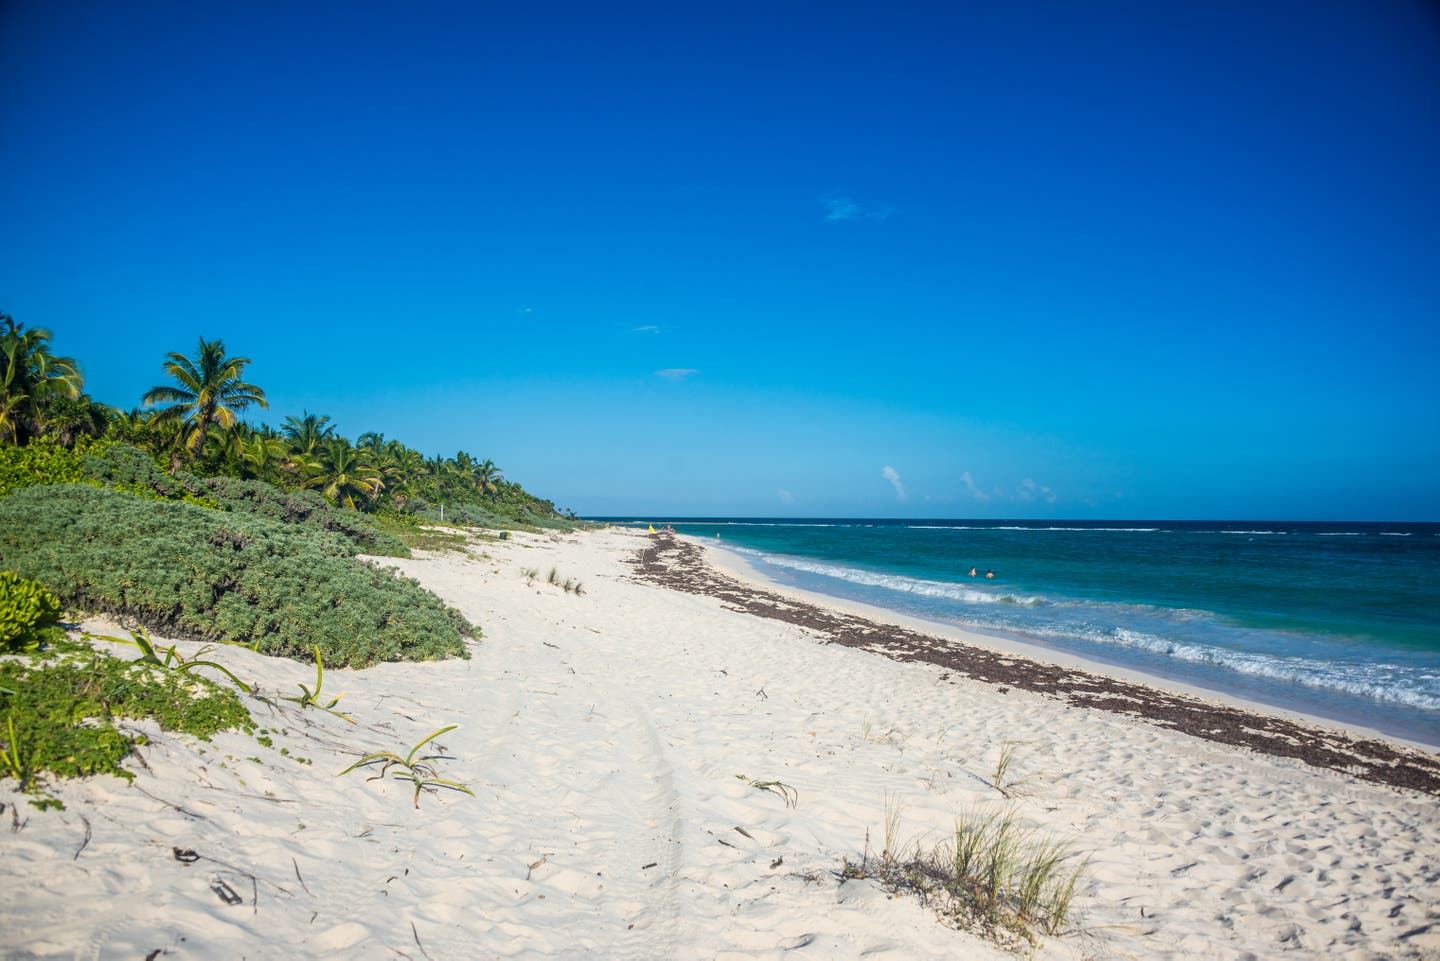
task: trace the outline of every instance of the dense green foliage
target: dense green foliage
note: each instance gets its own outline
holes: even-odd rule
[[[158,633],[175,637],[257,644],[262,653],[309,659],[315,646],[332,666],[363,667],[377,662],[467,656],[461,635],[475,630],[457,613],[412,581],[352,560],[356,545],[340,532],[281,522],[252,514],[224,513],[181,502],[147,500],[128,493],[79,485],[31,487],[0,499],[0,565],[52,586],[67,606],[131,617]]]
[[[381,529],[374,520],[353,510],[336,507],[315,492],[306,490],[283,490],[265,482],[220,476],[205,479],[205,485],[210,495],[227,511],[252,514],[282,522],[335,533],[350,541],[360,553],[390,556],[408,556],[408,550],[400,539]]]
[[[39,484],[74,483],[82,482],[86,476],[83,463],[83,455],[79,449],[62,447],[57,441],[45,439],[33,441],[26,446],[0,445],[0,497],[14,490]]]
[[[78,422],[71,422],[80,408],[89,403],[81,393],[82,378],[74,358],[55,356],[49,349],[50,331],[40,328],[26,329],[7,315],[0,313],[0,441],[22,444],[52,428],[74,435]],[[53,424],[52,410],[65,413],[66,424]]]
[[[59,600],[38,582],[23,578],[11,571],[0,571],[0,653],[5,653],[34,650],[40,646],[44,629],[57,624],[62,608]]]
[[[408,513],[444,504],[447,512],[469,508],[481,522],[495,526],[570,527],[552,502],[538,498],[506,479],[497,465],[459,450],[453,457],[427,457],[417,450],[369,431],[353,442],[340,434],[328,416],[310,413],[285,417],[281,429],[251,426],[238,419],[243,410],[267,406],[263,389],[241,379],[250,358],[227,355],[223,343],[201,339],[194,357],[171,351],[161,368],[172,381],[152,388],[142,398],[147,408],[123,412],[92,401],[81,392],[83,383],[76,360],[49,352],[49,331],[24,327],[0,313],[0,449],[43,441],[60,450],[83,444],[91,436],[139,448],[177,477],[173,484],[142,477],[76,475],[75,461],[51,457],[43,464],[27,464],[18,483],[0,462],[0,496],[12,489],[37,483],[73,483],[95,478],[110,486],[167,498],[204,501],[210,496],[180,476],[185,466],[191,478],[227,477],[262,482],[290,491],[317,491],[328,503],[367,513]]]
[[[223,476],[202,478],[184,470],[166,471],[149,453],[129,445],[102,441],[66,449],[53,441],[37,440],[26,446],[0,445],[0,496],[20,488],[48,484],[91,483],[155,499],[180,500],[225,511],[256,514],[279,521],[338,533],[353,543],[357,552],[390,556],[407,556],[404,542],[381,529],[374,520],[355,511],[336,507],[314,492],[302,490],[287,491],[266,483]]]
[[[106,773],[132,778],[119,764],[145,737],[121,730],[113,725],[114,718],[150,719],[168,731],[184,732],[206,739],[221,730],[252,727],[251,717],[235,692],[192,672],[167,671],[157,666],[113,657],[81,645],[65,644],[42,655],[0,661],[0,739],[5,742],[0,752],[6,759],[0,774],[16,777],[23,789],[32,789],[35,777],[47,773],[64,778]]]

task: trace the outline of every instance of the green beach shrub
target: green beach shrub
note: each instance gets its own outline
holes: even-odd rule
[[[0,571],[0,654],[36,650],[44,638],[43,630],[57,624],[62,610],[60,600],[36,581],[23,578],[11,571]]]
[[[150,453],[126,444],[113,444],[88,452],[83,461],[85,477],[103,486],[158,499],[188,501],[212,507],[219,506],[208,498],[208,492],[201,478],[182,470],[171,472],[164,469]]]
[[[264,482],[216,475],[203,481],[209,495],[226,511],[251,514],[293,525],[308,527],[337,534],[351,542],[358,553],[402,557],[409,556],[409,550],[401,539],[379,527],[373,519],[353,510],[333,505],[317,492],[310,490],[285,490]]]
[[[17,490],[41,484],[78,483],[85,479],[84,456],[79,446],[70,450],[51,439],[37,439],[24,446],[5,444],[0,446],[0,497]]]
[[[225,476],[199,477],[184,470],[168,471],[149,453],[128,445],[116,444],[87,456],[83,463],[85,476],[107,487],[168,500],[185,501],[229,512],[252,514],[289,524],[337,533],[354,544],[353,552],[392,556],[409,556],[403,541],[379,529],[371,519],[356,511],[332,505],[316,492],[305,490],[285,490],[268,483]]]
[[[67,606],[130,617],[158,634],[198,640],[256,644],[259,652],[309,661],[317,647],[331,666],[364,667],[378,662],[468,656],[461,635],[479,632],[416,582],[353,560],[355,545],[340,533],[284,523],[259,516],[216,511],[181,502],[148,500],[128,493],[79,485],[30,487],[0,500],[0,565],[53,586]]]
[[[0,776],[16,777],[22,790],[33,790],[36,777],[47,773],[63,778],[105,773],[130,778],[134,777],[119,764],[145,736],[115,728],[114,718],[151,719],[166,731],[186,732],[205,740],[221,730],[253,728],[248,711],[235,692],[194,673],[168,672],[155,665],[113,657],[76,643],[44,656],[0,661],[0,736],[5,742]]]

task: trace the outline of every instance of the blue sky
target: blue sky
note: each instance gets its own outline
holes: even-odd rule
[[[0,6],[0,54],[8,73],[0,104],[0,310],[53,331],[55,349],[80,359],[94,397],[127,408],[160,379],[164,353],[220,336],[271,398],[270,421],[306,410],[331,415],[349,437],[375,429],[427,452],[492,457],[514,480],[583,514],[1142,518],[1440,519],[1440,14],[1419,0],[1369,3],[657,4],[91,4],[13,0]]]

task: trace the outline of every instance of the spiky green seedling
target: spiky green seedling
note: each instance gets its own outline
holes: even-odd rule
[[[774,793],[782,797],[788,807],[796,807],[798,803],[798,792],[791,786],[777,780],[766,781],[754,780],[743,774],[736,774],[737,779],[747,783],[753,788]]]
[[[337,695],[324,704],[320,703],[320,697],[323,684],[323,661],[318,646],[312,648],[315,655],[317,673],[314,691],[302,683],[298,685],[302,693],[300,697],[288,696],[281,699],[300,704],[303,707],[313,707],[331,714],[352,724],[356,723],[352,717],[342,712],[333,709],[343,695]]]
[[[215,662],[199,659],[199,655],[187,661],[177,650],[174,645],[160,650],[164,653],[163,659],[143,627],[138,631],[130,631],[130,639],[100,635],[84,635],[89,639],[107,641],[135,647],[141,651],[141,656],[137,660],[142,663],[151,664],[166,670],[191,671],[203,667],[213,668],[223,673],[245,693],[253,693],[252,688],[241,680],[227,668]],[[199,653],[203,655],[208,646]]]
[[[16,736],[14,724],[13,711],[7,720],[9,740],[5,749],[0,749],[0,761],[4,762],[5,768],[17,781],[22,791],[26,789],[28,780],[26,768],[21,755],[19,742]]]
[[[432,786],[441,786],[460,791],[474,797],[473,791],[463,784],[438,777],[434,767],[430,762],[438,759],[443,755],[435,754],[416,757],[421,748],[437,737],[458,727],[458,725],[450,725],[435,731],[414,745],[404,759],[393,752],[378,752],[367,755],[336,775],[342,776],[362,767],[376,763],[382,764],[379,773],[366,780],[382,779],[392,767],[398,766],[404,770],[396,775],[397,779],[408,780],[415,784],[414,805],[418,810],[421,789]]]

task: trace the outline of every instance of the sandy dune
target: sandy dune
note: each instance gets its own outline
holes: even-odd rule
[[[358,724],[292,706],[253,708],[272,745],[235,733],[203,745],[155,732],[133,784],[105,778],[59,786],[67,810],[38,812],[0,785],[3,955],[10,958],[797,958],[979,958],[1008,956],[972,935],[944,926],[910,897],[889,898],[873,881],[839,881],[840,860],[880,846],[887,802],[902,811],[904,836],[930,844],[944,839],[959,811],[1008,807],[1038,829],[1070,840],[1091,858],[1072,935],[1044,942],[1040,955],[1056,958],[1440,957],[1440,798],[1376,785],[1025,693],[949,678],[936,669],[818,642],[799,627],[726,610],[716,600],[634,583],[625,561],[642,544],[638,533],[612,531],[563,537],[525,536],[473,546],[470,554],[382,562],[415,576],[485,629],[471,660],[327,672],[326,683]],[[405,749],[447,723],[439,772],[476,792],[423,794],[417,811],[406,782],[335,775],[368,751]],[[225,649],[225,663],[274,694],[314,680],[312,667]],[[1007,801],[989,782],[1005,743],[1014,742],[1019,795]],[[795,806],[736,777],[782,781],[799,793]],[[579,597],[544,582],[550,567],[584,584]]]

